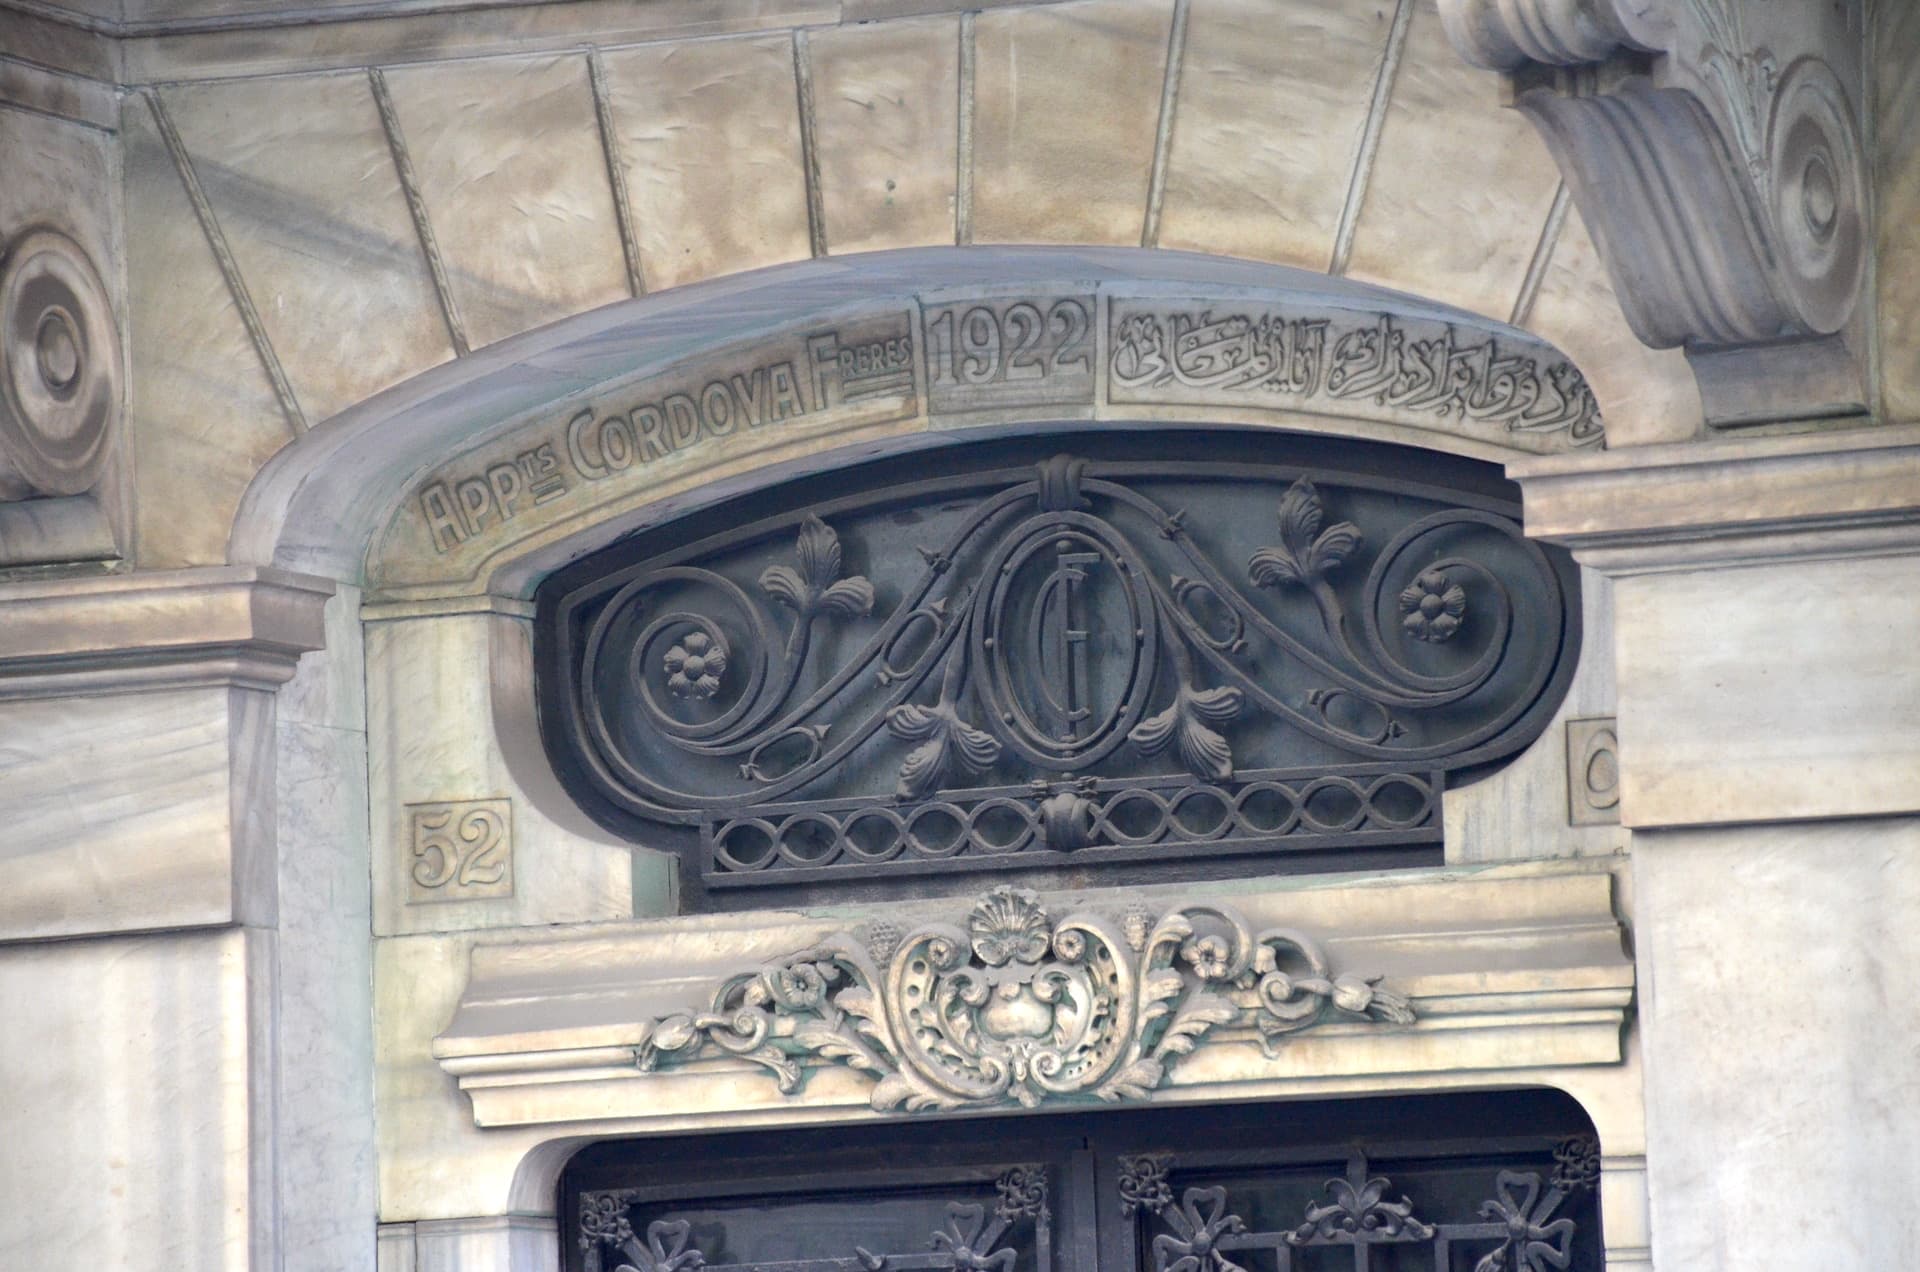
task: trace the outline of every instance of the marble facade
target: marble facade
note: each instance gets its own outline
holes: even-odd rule
[[[1155,907],[1207,902],[1305,930],[1409,1000],[1413,1023],[1342,1019],[1268,1057],[1241,1024],[1224,1027],[1143,1098],[1162,1104],[1544,1085],[1571,1093],[1601,1136],[1608,1272],[1791,1267],[1881,1272],[1918,1247],[1920,803],[1920,11],[1897,1],[1096,0],[952,7],[930,0],[596,0],[478,6],[227,0],[0,0],[0,806],[11,824],[0,863],[0,1267],[341,1272],[550,1272],[560,1264],[554,1181],[578,1147],[612,1136],[878,1119],[869,1078],[823,1064],[791,1095],[746,1061],[636,1066],[655,1022],[702,1004],[714,982],[862,924],[942,918],[951,900],[717,915],[681,914],[669,855],[601,828],[562,789],[535,720],[531,595],[552,570],[633,530],[795,472],[974,437],[1192,422],[1394,442],[1503,464],[1524,495],[1527,533],[1575,553],[1586,599],[1582,665],[1552,727],[1502,771],[1445,797],[1446,864],[1429,870],[1156,887]],[[1365,336],[1505,361],[1523,388],[1504,409],[1486,384],[1375,393],[1190,374],[1154,340],[1174,324],[1236,319]],[[940,323],[1023,304],[1058,319],[1059,346],[1032,380],[963,380]],[[433,827],[472,814],[487,831],[487,869],[451,880],[425,869]],[[907,388],[849,396],[839,351],[880,348],[910,365]],[[1047,895],[1054,911],[1118,905],[1099,891]]]

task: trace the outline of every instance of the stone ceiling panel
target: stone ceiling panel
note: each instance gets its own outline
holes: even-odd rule
[[[1640,343],[1623,320],[1607,274],[1577,209],[1569,209],[1545,268],[1525,327],[1566,350],[1587,372],[1608,424],[1610,444],[1617,446],[1686,439],[1701,430],[1700,397],[1683,354],[1678,350],[1654,350]]]
[[[1558,187],[1558,170],[1531,126],[1518,113],[1501,108],[1499,79],[1465,65],[1447,41],[1433,0],[1417,0],[1355,233],[1348,273],[1355,278],[1401,289],[1502,319],[1511,315]]]
[[[203,85],[162,91],[161,100],[177,127],[307,423],[318,422],[426,367],[445,361],[454,351],[367,76],[343,74]]]
[[[125,180],[129,204],[140,209],[127,230],[129,421],[141,496],[137,505],[137,548],[142,566],[161,567],[216,563],[224,559],[228,533],[243,491],[257,470],[295,434],[277,399],[145,100],[126,98],[122,127]]]
[[[845,27],[812,35],[810,41],[826,246],[833,254],[949,243],[955,238],[960,22],[954,17]]]
[[[1093,0],[1087,3],[981,13],[976,20],[975,119],[972,152],[973,219],[971,242],[1139,244],[1146,211],[1172,10],[1170,0]]]
[[[634,47],[605,54],[606,84],[647,287],[658,291],[708,277],[804,258],[810,254],[810,234],[793,45],[787,36]]]
[[[1374,79],[1388,44],[1392,6],[1317,0],[1281,8],[1254,0],[1195,0],[1190,17],[1170,147],[1158,245],[1268,260],[1317,270],[1327,268],[1366,124]]]
[[[391,71],[387,76],[405,142],[455,302],[472,348],[630,295],[586,57],[464,61]]]

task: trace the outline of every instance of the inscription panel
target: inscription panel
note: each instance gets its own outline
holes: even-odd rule
[[[1170,403],[1271,409],[1289,406],[1351,416],[1395,418],[1516,445],[1522,436],[1561,436],[1567,446],[1598,445],[1604,436],[1598,405],[1584,378],[1572,364],[1492,335],[1439,321],[1354,311],[1304,312],[1262,305],[1207,306],[1115,299],[1110,306],[1109,400],[1114,403]]]
[[[660,470],[704,466],[732,452],[772,448],[802,432],[839,431],[916,417],[921,410],[911,319],[903,312],[891,312],[820,329],[797,332],[615,390],[442,467],[417,487],[400,533],[419,556],[446,557],[484,551],[488,543],[604,498],[605,493],[655,480]]]
[[[1094,402],[1095,302],[1091,295],[1056,297],[973,299],[926,306],[923,311],[923,340],[926,354],[930,408],[936,412],[964,412],[1016,405],[1087,404]]]
[[[512,897],[514,889],[510,800],[502,798],[415,804],[408,806],[409,841],[407,891],[408,904],[464,901]]]
[[[1549,345],[1518,331],[1462,314],[1386,312],[1317,295],[1146,296],[1038,285],[1028,292],[944,289],[897,299],[874,298],[872,310],[791,327],[568,402],[441,466],[418,483],[373,556],[369,576],[395,597],[476,577],[498,553],[616,504],[665,498],[697,488],[708,471],[796,459],[811,452],[923,429],[1063,417],[1190,423],[1199,408],[1221,420],[1314,428],[1313,417],[1345,419],[1539,454],[1601,444],[1605,431],[1593,393],[1577,369]]]

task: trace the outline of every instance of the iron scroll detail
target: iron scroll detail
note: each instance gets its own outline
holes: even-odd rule
[[[591,808],[639,839],[649,826],[693,834],[689,861],[704,892],[1011,868],[1077,870],[1111,860],[1273,858],[1319,851],[1438,844],[1440,798],[1450,774],[1485,765],[1526,745],[1551,716],[1577,653],[1576,586],[1566,559],[1525,539],[1512,501],[1341,468],[1053,456],[1024,467],[996,467],[819,500],[581,580],[578,570],[543,599],[542,718],[565,776]]]

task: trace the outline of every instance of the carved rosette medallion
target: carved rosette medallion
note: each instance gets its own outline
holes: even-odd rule
[[[25,232],[10,245],[0,266],[0,349],[5,367],[0,372],[0,500],[81,494],[97,484],[107,461],[121,410],[121,357],[110,301],[99,275],[83,249],[64,234],[45,228]]]
[[[1331,1018],[1412,1024],[1413,1013],[1406,999],[1379,986],[1379,977],[1334,972],[1317,942],[1288,927],[1256,930],[1232,908],[1207,902],[1178,906],[1153,918],[1137,948],[1122,923],[1095,909],[1055,918],[1032,892],[1000,886],[983,896],[959,922],[928,922],[896,942],[840,935],[719,984],[705,1010],[676,1013],[650,1023],[635,1060],[646,1071],[706,1056],[735,1056],[766,1067],[787,1094],[800,1090],[807,1065],[841,1064],[874,1077],[870,1103],[876,1111],[988,1108],[1075,1098],[1119,1101],[1143,1099],[1165,1082],[1171,1067],[1218,1031],[1259,1039],[1271,1055],[1278,1039]],[[891,946],[884,964],[873,952]]]

